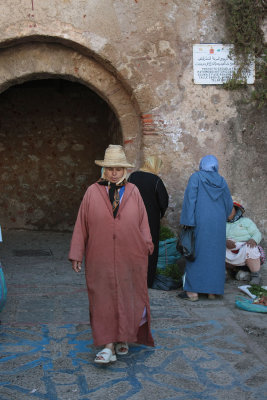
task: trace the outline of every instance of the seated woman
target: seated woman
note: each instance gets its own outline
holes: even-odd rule
[[[254,222],[250,219],[242,216],[245,210],[241,204],[234,202],[234,206],[232,212],[229,217],[226,226],[226,268],[233,268],[236,266],[247,266],[250,272],[250,284],[260,284],[261,277],[260,270],[260,254],[258,246],[261,240],[261,234]]]

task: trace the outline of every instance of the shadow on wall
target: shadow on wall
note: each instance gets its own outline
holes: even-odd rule
[[[1,188],[0,209],[0,219],[2,227],[20,229],[47,230],[54,230],[65,231],[72,230],[81,200],[88,186],[100,177],[100,169],[94,164],[94,160],[103,158],[105,148],[111,143],[122,144],[122,134],[119,121],[107,103],[95,93],[85,86],[65,80],[48,79],[31,81],[23,84],[11,87],[0,95],[0,134],[1,138],[0,147],[1,161],[0,184]]]

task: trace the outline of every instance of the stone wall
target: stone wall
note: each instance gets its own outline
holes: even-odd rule
[[[44,230],[71,230],[76,217],[79,205],[88,186],[100,177],[100,168],[93,163],[94,159],[103,159],[103,148],[107,147],[109,143],[121,143],[121,134],[116,126],[117,119],[108,105],[97,95],[89,89],[82,85],[64,80],[56,80],[48,79],[31,81],[11,87],[0,95],[1,123],[1,164],[0,185],[3,189],[0,200],[1,216],[1,225],[8,228],[22,228]]]
[[[243,96],[242,91],[233,94],[224,90],[219,86],[202,86],[193,84],[192,46],[196,43],[220,43],[224,38],[224,27],[223,10],[219,8],[217,0],[166,0],[162,1],[146,0],[92,0],[88,1],[68,0],[42,2],[35,0],[12,0],[8,2],[0,0],[0,46],[0,91],[4,94],[7,89],[15,84],[43,78],[58,78],[78,82],[90,88],[106,102],[115,114],[121,129],[121,137],[130,160],[138,167],[146,154],[161,154],[164,164],[161,174],[170,194],[170,205],[165,222],[177,228],[184,190],[189,176],[198,166],[200,158],[207,154],[215,154],[219,159],[221,172],[227,180],[233,195],[241,201],[247,209],[247,215],[253,218],[262,231],[266,233],[265,190],[266,183],[265,158],[266,141],[264,131],[266,124],[266,112],[253,109],[251,105],[239,104]]]

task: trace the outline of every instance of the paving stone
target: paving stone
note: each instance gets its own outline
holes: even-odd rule
[[[203,296],[194,304],[178,299],[176,291],[167,292],[149,290],[152,318],[152,331],[157,347],[151,348],[131,344],[129,355],[119,357],[117,362],[105,367],[94,363],[95,354],[98,350],[93,345],[92,334],[88,319],[88,300],[83,274],[74,274],[69,263],[66,259],[68,235],[24,232],[25,247],[28,242],[33,248],[50,248],[54,257],[41,257],[40,262],[32,256],[19,263],[8,247],[1,254],[8,287],[8,301],[1,314],[0,339],[0,383],[1,389],[0,400],[93,400],[113,399],[120,400],[177,400],[252,399],[261,400],[266,397],[266,316],[245,312],[234,307],[235,296],[239,293],[236,282],[227,283],[225,296],[221,300],[209,301]],[[18,248],[21,233],[12,233],[9,238],[12,243],[11,248]]]

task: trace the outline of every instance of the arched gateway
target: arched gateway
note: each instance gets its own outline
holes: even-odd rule
[[[140,154],[141,132],[139,112],[130,95],[117,77],[98,61],[71,48],[58,43],[33,42],[20,44],[0,50],[0,147],[1,163],[0,180],[1,192],[0,207],[1,225],[8,228],[68,230],[72,228],[79,204],[87,186],[99,177],[99,169],[94,166],[94,159],[102,158],[105,149],[109,143],[119,143],[125,146],[128,159],[138,165]]]

